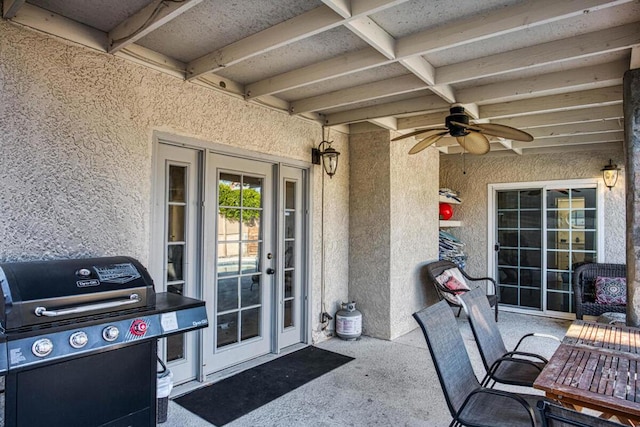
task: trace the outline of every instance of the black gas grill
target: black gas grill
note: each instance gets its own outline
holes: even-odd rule
[[[155,399],[157,338],[206,327],[208,323],[203,301],[168,293],[155,293],[153,282],[146,269],[135,259],[128,257],[99,258],[0,264],[0,286],[4,295],[0,315],[0,371],[6,373],[5,396],[5,426],[155,426]]]

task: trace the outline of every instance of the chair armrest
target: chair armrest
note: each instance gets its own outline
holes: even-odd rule
[[[493,284],[493,293],[499,297],[498,290],[496,282],[493,278],[489,277],[481,277],[477,278],[469,276],[464,270],[460,269],[459,269],[462,274],[467,280],[474,281],[487,281]]]
[[[518,402],[528,413],[531,422],[531,426],[535,427],[535,420],[534,410],[528,402],[519,395],[500,390],[495,389],[483,388],[478,388],[470,393],[465,400],[458,411],[455,416],[455,420],[458,421],[460,415],[470,400],[475,394],[484,393],[495,395],[514,400]]]
[[[515,352],[518,349],[520,345],[526,338],[533,337],[547,338],[552,339],[558,342],[561,342],[561,340],[553,335],[537,333],[529,333],[521,337],[514,349]]]
[[[524,356],[534,358],[539,360],[545,363],[545,364],[548,363],[548,360],[542,356],[537,354],[533,353],[518,351],[511,351],[507,353],[502,357],[511,357],[513,359],[517,359],[510,356],[512,356],[516,355],[517,356]],[[520,359],[523,360],[527,360],[525,359]]]
[[[517,363],[529,365],[535,367],[540,373],[542,370],[542,368],[532,361],[528,359],[524,359],[515,357],[510,357],[513,355],[505,355],[499,359],[494,362],[491,366],[488,371],[488,375],[492,377],[498,369],[502,363]],[[529,354],[522,354],[525,356],[529,356]]]

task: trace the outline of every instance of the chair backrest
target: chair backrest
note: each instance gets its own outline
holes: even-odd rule
[[[620,424],[609,421],[605,419],[599,418],[583,413],[577,412],[573,410],[541,400],[536,404],[541,414],[541,418],[543,422],[543,427],[620,427]]]
[[[439,279],[449,270],[455,272],[455,276],[457,280],[468,286],[464,277],[456,264],[450,261],[442,260],[427,264],[426,266],[427,272],[430,280],[433,284],[437,292],[440,299],[446,299],[451,304],[459,306],[460,304],[456,295],[447,291],[446,287]],[[445,281],[449,277],[445,276]]]
[[[491,307],[484,292],[481,288],[475,288],[459,296],[462,304],[469,319],[470,325],[486,370],[489,370],[490,367],[507,352],[502,336],[494,319],[494,315]]]
[[[605,277],[626,277],[626,264],[594,263],[583,263],[574,265],[573,280],[573,284],[574,292],[581,296],[581,301],[586,302],[595,302],[595,287],[594,285],[596,277],[600,276]]]
[[[451,414],[455,415],[469,394],[480,387],[474,372],[460,331],[452,310],[444,300],[413,314],[413,315],[423,331],[431,356]]]

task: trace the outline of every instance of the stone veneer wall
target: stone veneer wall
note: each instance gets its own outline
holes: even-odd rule
[[[317,145],[321,137],[320,125],[278,111],[246,102],[242,99],[198,86],[110,55],[74,45],[0,21],[0,230],[0,261],[97,256],[128,254],[148,265],[149,257],[153,131],[157,130],[297,160],[310,161],[310,148]],[[348,297],[348,186],[349,156],[346,135],[332,132],[335,148],[342,153],[338,173],[325,183],[330,199],[325,205],[325,225],[327,305],[334,310]],[[312,225],[313,244],[312,325],[315,341],[325,338],[319,330],[320,302],[320,166],[314,166],[312,197],[314,221]]]
[[[574,152],[570,154],[543,154],[529,155],[465,156],[466,174],[463,174],[463,164],[461,156],[442,156],[440,164],[440,185],[458,191],[463,201],[461,205],[454,207],[454,219],[461,220],[463,224],[461,228],[452,228],[447,230],[467,244],[465,249],[469,257],[467,269],[472,275],[486,275],[488,262],[487,241],[488,184],[518,182],[545,181],[567,179],[602,178],[600,170],[611,159],[622,168],[624,164],[624,156],[620,148],[611,152],[595,151]],[[624,172],[621,172],[617,185],[612,191],[605,190],[604,201],[604,218],[605,248],[602,262],[625,263],[625,187]]]
[[[435,151],[422,156],[407,156],[411,142],[395,142],[390,144],[390,132],[384,129],[362,133],[352,133],[349,146],[351,163],[350,204],[349,297],[355,300],[363,314],[363,331],[368,335],[386,339],[393,339],[415,328],[411,314],[426,305],[425,288],[419,277],[421,263],[437,258],[438,157]]]

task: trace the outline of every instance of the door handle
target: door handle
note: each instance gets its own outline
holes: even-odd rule
[[[276,271],[272,268],[267,268],[266,270],[266,274],[273,275],[275,272]]]
[[[499,250],[500,252],[500,244],[498,243],[494,245],[494,251],[498,252]]]

